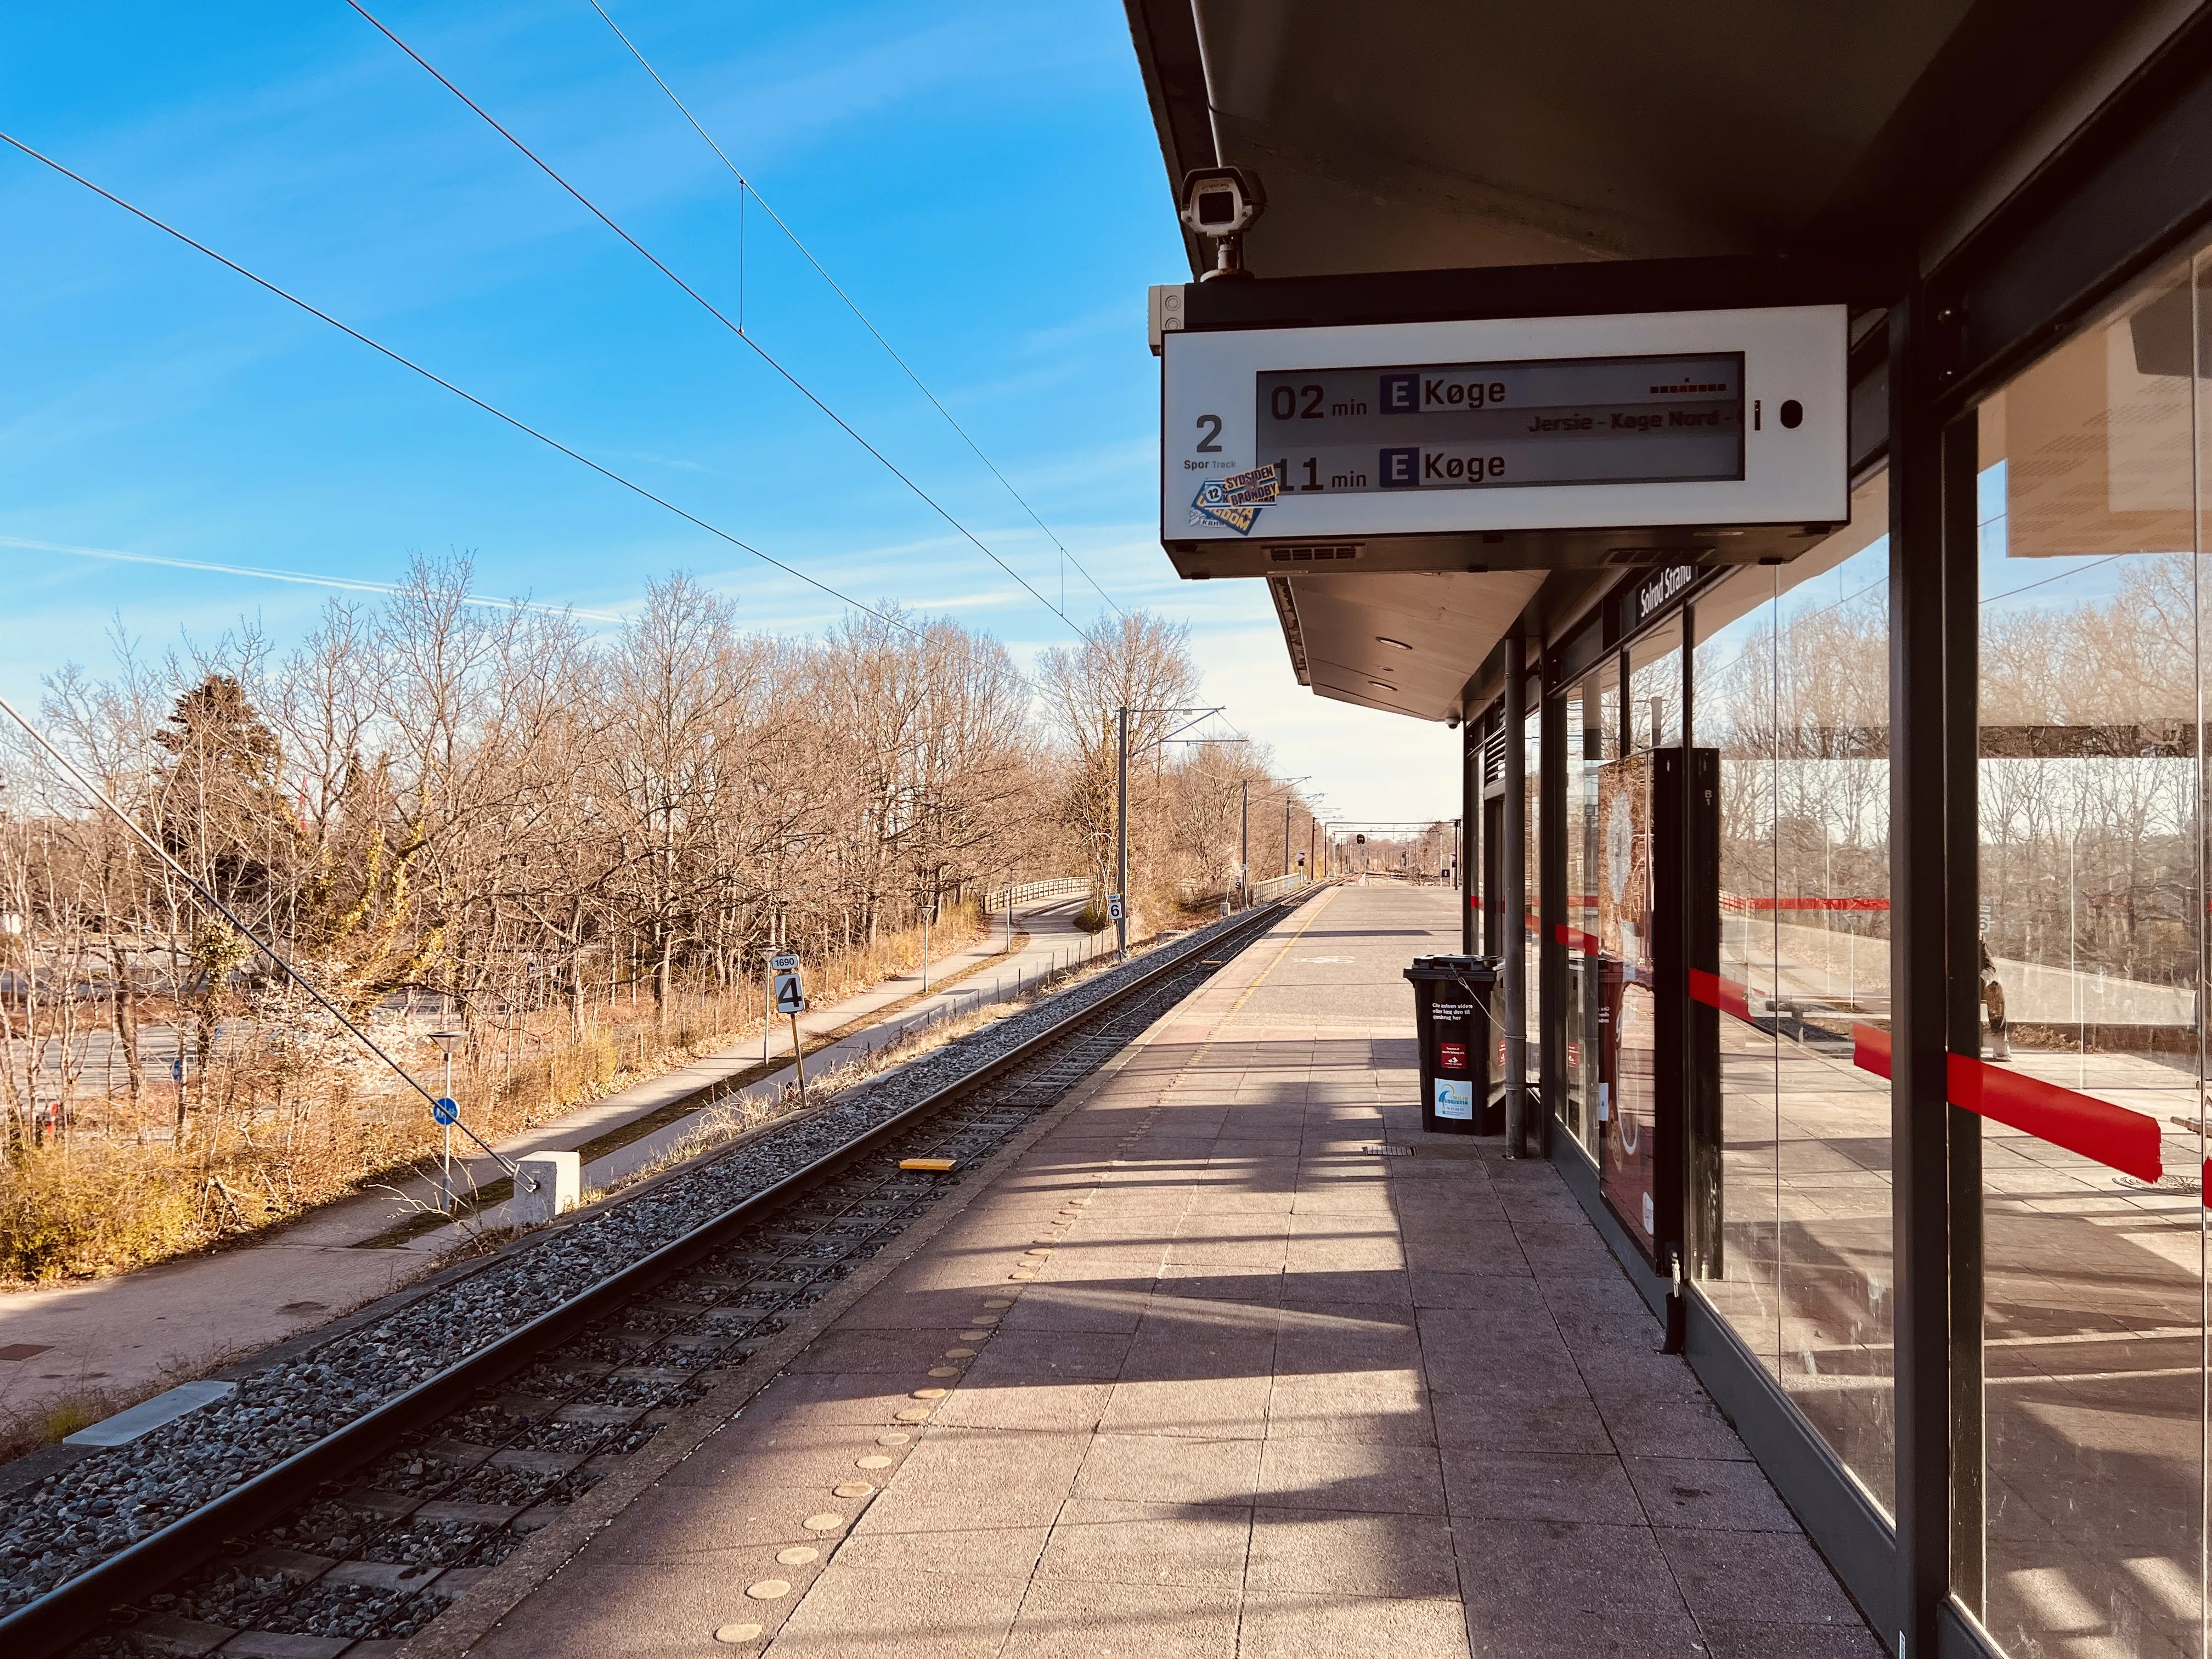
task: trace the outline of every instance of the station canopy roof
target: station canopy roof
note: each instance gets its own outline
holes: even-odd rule
[[[1712,0],[1677,7],[1620,0],[1399,0],[1364,6],[1328,0],[1126,0],[1165,163],[1168,213],[1187,169],[1232,163],[1261,175],[1266,214],[1244,239],[1245,264],[1261,278],[1747,256],[1908,270],[1933,259],[2008,191],[2195,9],[2175,0]],[[1588,600],[1588,572],[1302,574],[1273,579],[1293,665],[1319,694],[1433,720],[1464,713],[1498,641],[1532,607],[1538,624]],[[1194,275],[1212,266],[1212,251],[1186,234]]]

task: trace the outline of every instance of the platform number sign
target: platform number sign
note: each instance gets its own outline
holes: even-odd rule
[[[1118,922],[1125,919],[1125,905],[1122,895],[1116,893],[1107,896],[1107,913],[1109,920]]]
[[[772,1001],[778,1014],[794,1015],[805,1012],[807,1006],[800,979],[799,957],[794,954],[784,953],[770,958]]]

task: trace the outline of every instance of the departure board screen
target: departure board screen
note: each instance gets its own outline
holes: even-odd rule
[[[1255,466],[1273,465],[1282,495],[1593,484],[1741,480],[1744,476],[1744,356],[1730,352],[1260,372],[1256,374]]]

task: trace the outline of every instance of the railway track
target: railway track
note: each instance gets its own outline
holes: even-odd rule
[[[282,1654],[288,1659],[375,1659],[412,1635],[466,1589],[926,1212],[962,1179],[1266,928],[1295,898],[1223,922],[1040,1003],[806,1115],[659,1180],[638,1194],[525,1240],[433,1293],[245,1379],[231,1399],[64,1469],[16,1496],[0,1540],[0,1650],[22,1659],[68,1651]],[[901,1170],[902,1159],[951,1158],[951,1174]]]

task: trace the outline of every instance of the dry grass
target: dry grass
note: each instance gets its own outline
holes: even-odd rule
[[[167,1390],[185,1378],[165,1371],[156,1378],[128,1391],[104,1388],[98,1382],[82,1378],[69,1392],[26,1405],[15,1405],[0,1394],[0,1462],[9,1461],[45,1446],[58,1443],[68,1436]]]
[[[422,1103],[343,1043],[277,1012],[231,1022],[239,1030],[198,1079],[192,1130],[181,1147],[166,1137],[173,1091],[150,1084],[137,1114],[118,1096],[78,1103],[73,1133],[60,1145],[17,1149],[0,1173],[0,1283],[23,1284],[110,1274],[251,1237],[340,1196],[427,1174],[440,1137]],[[509,1135],[708,1054],[759,1037],[763,1020],[757,982],[728,992],[677,991],[664,1006],[618,1001],[593,1009],[580,1030],[566,1009],[515,1013],[476,1030],[472,1051],[455,1062],[453,1091],[473,1127],[491,1140]],[[809,965],[809,995],[817,1005],[834,1001],[920,965],[919,933],[885,936],[872,946]],[[422,1031],[392,1023],[377,1033],[426,1082],[439,1078],[439,1055]],[[969,911],[933,931],[933,955],[957,948],[982,934],[982,919]]]

